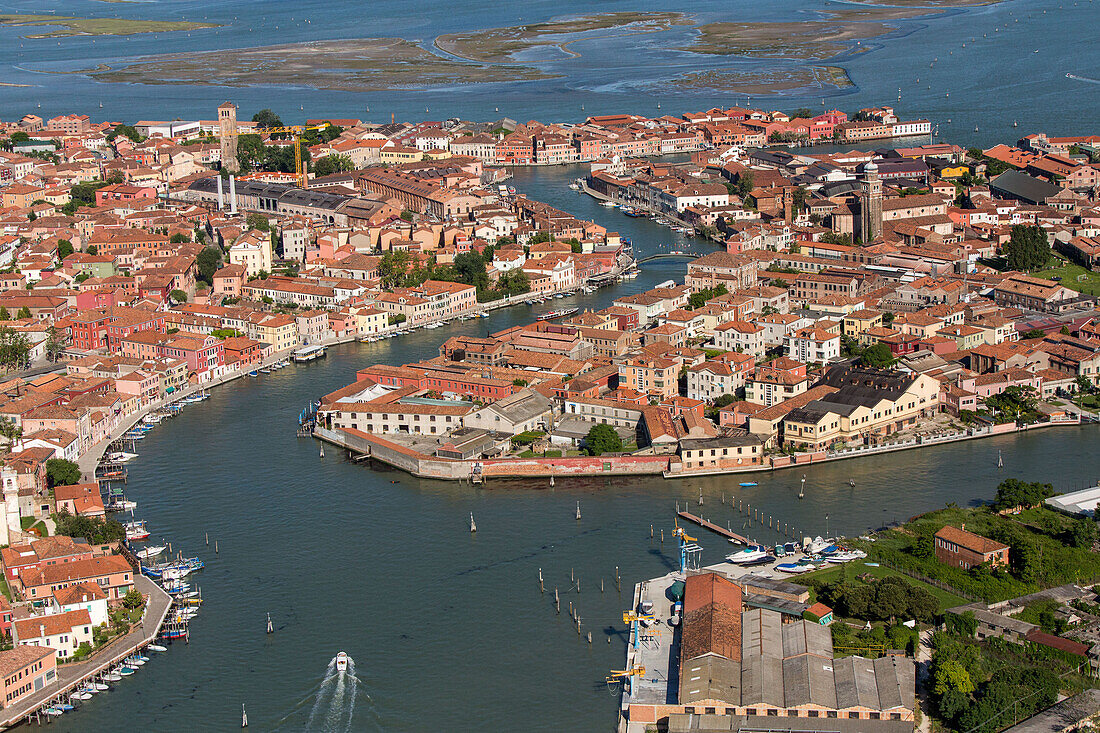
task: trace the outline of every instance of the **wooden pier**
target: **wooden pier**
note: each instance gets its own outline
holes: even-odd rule
[[[678,511],[677,516],[682,519],[697,525],[736,542],[747,545],[753,543],[750,539],[720,526],[701,517],[686,511]]]

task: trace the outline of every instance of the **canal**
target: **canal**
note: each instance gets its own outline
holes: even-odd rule
[[[744,522],[720,499],[737,497],[810,534],[857,533],[949,503],[970,504],[991,498],[997,483],[1007,476],[1049,481],[1066,490],[1098,479],[1091,451],[1099,434],[1096,427],[1069,427],[808,467],[805,500],[797,499],[802,470],[757,475],[758,487],[738,488],[741,477],[665,481],[660,478],[559,480],[554,488],[540,482],[499,480],[478,487],[420,480],[390,469],[351,462],[330,446],[322,459],[316,441],[295,438],[296,417],[308,401],[352,381],[355,369],[377,362],[401,363],[433,355],[447,336],[497,330],[532,319],[532,309],[520,306],[480,319],[373,344],[350,344],[330,349],[327,359],[228,384],[153,430],[139,446],[127,489],[154,536],[208,562],[196,579],[205,600],[188,645],[176,644],[133,676],[57,721],[55,730],[225,730],[238,727],[243,703],[253,730],[388,731],[455,730],[607,731],[613,728],[617,698],[604,684],[605,673],[623,663],[624,627],[620,619],[635,581],[667,572],[678,562],[670,534],[676,502],[695,504],[702,488],[705,514],[720,524]],[[517,173],[516,188],[632,237],[641,257],[676,237],[651,222],[608,211],[564,186],[578,171],[555,169]],[[684,264],[651,268],[621,287],[536,308],[560,307],[569,302],[600,308],[620,293],[639,291],[665,279],[683,278]],[[340,649],[355,659],[355,683],[323,682],[329,663]],[[704,562],[716,562],[729,551],[721,539],[698,531]],[[579,609],[583,632],[594,634],[591,647],[577,634],[566,613],[570,601]],[[650,525],[665,529],[666,543],[650,539]],[[552,588],[561,590],[562,614],[554,613]],[[549,592],[540,595],[535,578],[541,567]],[[613,589],[616,565],[624,582],[622,596]],[[263,633],[269,611],[277,633]],[[467,529],[471,511],[479,532]]]

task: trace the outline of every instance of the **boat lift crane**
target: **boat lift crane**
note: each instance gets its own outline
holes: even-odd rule
[[[295,159],[295,178],[297,185],[301,188],[307,188],[307,168],[302,158],[301,151],[301,136],[307,131],[321,130],[329,127],[330,123],[326,122],[319,125],[307,126],[300,125],[251,129],[243,128],[228,132],[228,136],[238,136],[248,134],[289,134],[293,142]]]
[[[674,531],[674,535],[678,538],[680,554],[680,573],[686,576],[689,567],[698,571],[699,565],[699,556],[702,551],[702,547],[697,544],[697,539],[686,534],[683,528],[676,523]]]

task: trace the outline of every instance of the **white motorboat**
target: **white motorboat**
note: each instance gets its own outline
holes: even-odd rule
[[[825,562],[838,564],[866,558],[866,553],[860,550],[853,550],[838,552],[830,555],[825,558]]]
[[[137,508],[137,502],[123,499],[116,499],[105,505],[105,511],[131,511]]]
[[[120,451],[109,453],[106,457],[106,461],[111,462],[124,463],[138,457],[138,454],[130,452]]]
[[[106,684],[97,682],[95,683],[90,683],[90,685],[94,687],[95,690],[100,691],[107,691],[111,688]]]
[[[775,569],[781,572],[792,574],[800,574],[812,571],[817,569],[817,567],[811,563],[782,563],[776,565]]]
[[[834,543],[829,539],[824,539],[820,536],[816,536],[806,549],[808,554],[818,554]]]
[[[337,671],[342,672],[346,672],[348,665],[348,656],[345,651],[340,651],[336,657],[336,667]]]
[[[73,694],[72,697],[79,700],[88,700],[92,698],[92,694],[82,691],[80,691]]]
[[[150,547],[139,550],[135,553],[139,559],[146,559],[154,557],[162,553],[167,548],[164,546],[152,546]]]
[[[754,562],[763,559],[769,555],[766,547],[758,545],[751,545],[739,551],[726,556],[726,561],[736,564],[742,564]]]
[[[111,682],[117,682],[121,681],[122,677],[120,674],[113,672],[104,675],[104,679]]]
[[[167,647],[155,644],[149,644],[146,648],[151,651],[158,652],[167,652]]]

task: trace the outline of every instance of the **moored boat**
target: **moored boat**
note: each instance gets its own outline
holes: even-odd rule
[[[744,564],[757,561],[762,559],[768,557],[767,548],[761,545],[749,545],[748,547],[726,556],[726,561],[736,564]]]
[[[776,565],[775,569],[781,572],[792,574],[801,574],[815,570],[817,567],[811,563],[797,563],[781,563]]]

